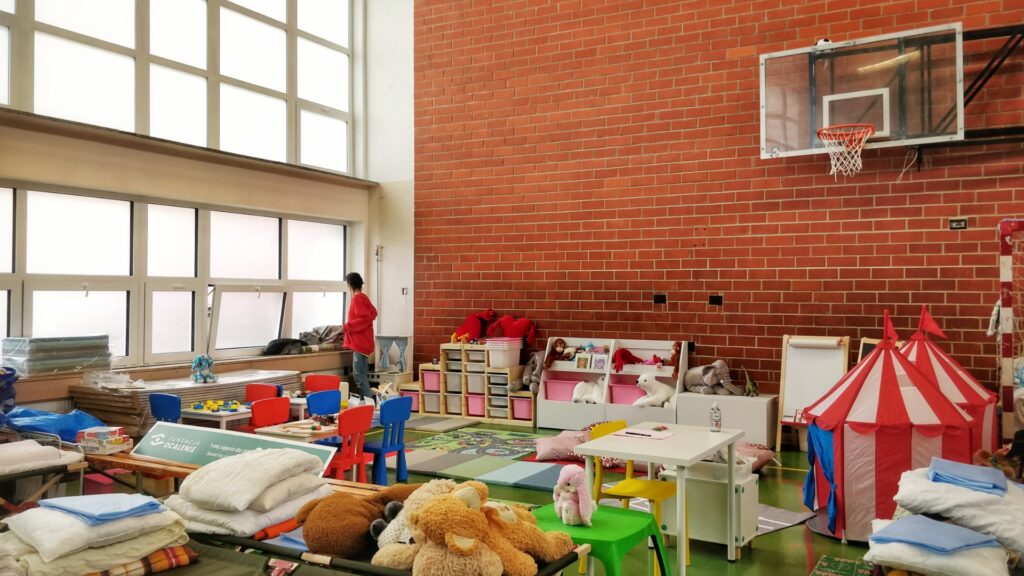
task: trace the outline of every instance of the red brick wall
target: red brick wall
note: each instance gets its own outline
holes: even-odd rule
[[[1005,216],[1024,216],[1024,145],[931,150],[922,167],[896,184],[906,149],[867,152],[863,174],[837,183],[829,175],[825,156],[770,160],[759,159],[758,53],[805,46],[826,35],[835,41],[958,21],[968,30],[1024,22],[1024,0],[818,1],[519,1],[417,0],[415,40],[416,203],[415,361],[427,361],[468,313],[489,307],[536,320],[543,338],[553,335],[695,340],[698,348],[690,363],[719,358],[747,367],[766,390],[778,387],[782,334],[839,335],[879,337],[882,309],[891,308],[898,332],[909,337],[921,303],[927,303],[949,336],[952,353],[986,383],[995,385],[996,345],[984,333],[998,290],[996,223]],[[1024,124],[1024,47],[967,110],[969,126]],[[968,217],[969,231],[948,231],[948,217]],[[724,294],[724,307],[707,306],[708,294]],[[655,291],[668,294],[668,305],[651,304]]]

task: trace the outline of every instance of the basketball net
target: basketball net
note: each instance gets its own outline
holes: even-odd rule
[[[862,170],[862,159],[861,154],[866,142],[875,132],[874,126],[870,124],[844,124],[825,127],[817,131],[818,139],[823,142],[831,160],[831,174],[837,178],[841,174],[845,176],[854,176]]]

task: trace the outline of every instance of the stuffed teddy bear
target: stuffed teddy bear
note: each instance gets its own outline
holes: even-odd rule
[[[411,569],[415,558],[423,542],[423,535],[417,532],[408,520],[411,514],[418,511],[429,501],[436,496],[453,492],[460,488],[476,488],[474,480],[461,485],[450,479],[436,479],[428,482],[415,491],[405,500],[403,508],[396,518],[390,522],[377,539],[379,549],[372,558],[372,564],[407,571]]]
[[[582,525],[591,526],[591,518],[595,508],[593,501],[587,488],[587,483],[584,469],[577,465],[566,465],[561,469],[558,480],[553,491],[556,515],[567,525]]]
[[[598,381],[581,381],[576,384],[573,390],[572,402],[577,403],[599,404],[603,402],[604,377],[600,377]]]
[[[197,383],[213,383],[217,382],[217,376],[212,371],[215,362],[209,355],[203,354],[195,357],[191,366],[191,376],[193,381]]]
[[[507,576],[533,576],[537,571],[536,559],[546,564],[554,561],[569,553],[574,547],[571,537],[563,532],[546,532],[540,529],[533,514],[521,506],[495,502],[488,502],[482,508],[490,523],[491,535],[488,542],[502,559]],[[517,553],[510,558],[503,554],[503,547],[497,543],[504,539]],[[528,562],[522,562],[520,554],[525,553]],[[494,537],[495,532],[499,535],[500,539]]]
[[[531,392],[536,394],[539,389],[542,374],[544,367],[544,354],[542,350],[531,355],[523,372],[522,379],[510,383],[510,391],[515,392],[528,388]]]
[[[297,523],[303,527],[303,535],[310,552],[329,555],[342,558],[368,558],[377,547],[371,533],[371,526],[376,520],[385,518],[385,507],[392,502],[404,502],[422,484],[396,484],[364,497],[358,497],[351,494],[339,492],[323,498],[310,501],[301,508],[296,516]]]
[[[658,380],[656,375],[652,373],[646,373],[640,375],[637,381],[637,386],[646,393],[644,396],[639,398],[633,402],[633,406],[649,406],[662,407],[674,397],[675,393],[675,388]]]
[[[491,546],[491,541],[496,541],[486,516],[481,512],[479,494],[473,497],[473,488],[435,496],[424,504],[420,509],[409,515],[409,521],[422,536],[412,566],[412,576],[500,576],[506,571],[501,558]],[[508,543],[504,542],[505,552],[515,552]]]

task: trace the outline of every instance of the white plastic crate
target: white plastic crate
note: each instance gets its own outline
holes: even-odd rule
[[[429,413],[440,413],[440,394],[436,393],[423,393],[424,412]]]
[[[493,368],[510,368],[519,364],[520,351],[519,347],[514,349],[502,350],[488,349],[489,361],[489,366]]]
[[[484,394],[485,390],[485,379],[483,374],[467,374],[467,391],[471,394]]]
[[[462,415],[462,396],[459,394],[446,394],[445,396],[446,414],[455,414]]]
[[[462,372],[449,372],[445,373],[446,385],[446,391],[451,392],[462,392]]]

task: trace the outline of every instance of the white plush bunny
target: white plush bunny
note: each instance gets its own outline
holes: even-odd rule
[[[645,396],[637,399],[633,404],[635,406],[650,406],[661,407],[671,400],[675,394],[675,388],[658,380],[655,374],[651,373],[644,373],[638,379],[637,386],[645,392]]]
[[[573,391],[572,402],[577,403],[599,404],[603,402],[603,377],[597,381],[581,381],[576,384]]]

